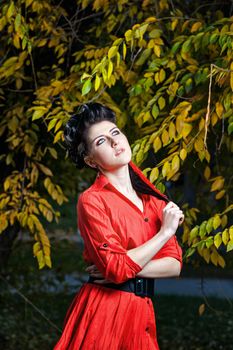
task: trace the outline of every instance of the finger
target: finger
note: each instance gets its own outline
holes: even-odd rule
[[[109,283],[111,282],[105,279],[102,280],[94,280],[94,283],[98,284],[102,284],[100,285]]]
[[[89,274],[91,275],[89,276],[99,278],[104,278],[104,277],[101,273],[97,272],[97,273],[94,272]]]
[[[93,270],[95,267],[95,265],[91,265],[89,266],[84,270],[88,272]]]

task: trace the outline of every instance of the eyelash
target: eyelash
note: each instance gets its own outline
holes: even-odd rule
[[[120,131],[119,130],[115,130],[112,132],[112,136],[115,136],[120,134]],[[98,140],[96,144],[98,146],[99,146],[104,143],[99,141],[105,140],[106,139],[102,138]]]

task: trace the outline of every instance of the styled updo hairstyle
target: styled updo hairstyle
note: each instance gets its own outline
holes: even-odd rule
[[[64,136],[69,156],[75,164],[77,168],[82,169],[86,164],[83,158],[88,154],[87,133],[90,127],[95,124],[106,120],[116,124],[116,117],[114,112],[109,108],[105,106],[98,103],[87,103],[79,107],[79,111],[70,118],[65,126],[64,132]]]

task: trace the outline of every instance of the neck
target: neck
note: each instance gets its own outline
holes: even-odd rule
[[[121,167],[115,170],[110,172],[104,171],[101,172],[107,177],[109,181],[118,191],[126,193],[130,193],[134,192],[131,181],[129,172],[129,168],[128,164],[126,165]]]

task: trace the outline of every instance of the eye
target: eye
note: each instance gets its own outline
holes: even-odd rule
[[[97,147],[98,146],[105,142],[105,139],[103,138],[102,138],[98,139],[98,141],[96,143]]]
[[[115,129],[112,133],[113,136],[121,134],[119,133],[121,132],[117,129]]]

